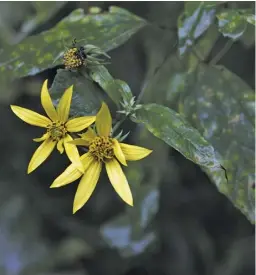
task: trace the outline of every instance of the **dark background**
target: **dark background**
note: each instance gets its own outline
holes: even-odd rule
[[[153,156],[144,161],[132,164],[132,168],[127,173],[144,187],[147,193],[147,199],[134,210],[127,210],[114,192],[104,174],[91,199],[75,216],[71,214],[76,183],[60,189],[49,189],[51,182],[66,166],[69,161],[55,152],[46,163],[30,175],[26,175],[27,164],[37,145],[32,139],[41,135],[41,130],[21,122],[10,110],[9,105],[14,104],[40,111],[39,90],[44,78],[53,79],[57,69],[52,69],[34,77],[25,78],[19,81],[18,88],[11,91],[0,103],[0,119],[1,123],[0,138],[1,161],[0,170],[0,275],[32,274],[59,275],[109,274],[114,275],[247,275],[254,274],[254,226],[231,203],[226,197],[220,194],[201,169],[167,146],[131,123],[125,123],[124,129],[133,131],[126,142],[142,145],[155,150]],[[153,27],[144,29],[134,36],[124,45],[110,52],[112,63],[109,69],[115,77],[126,81],[136,96],[140,91],[150,64],[149,53],[167,53],[171,42],[167,39],[166,31],[172,31],[172,39],[177,39],[176,20],[183,8],[184,2],[89,2],[66,2],[54,17],[39,25],[30,33],[35,34],[50,28],[76,8],[81,7],[87,11],[90,6],[99,6],[105,11],[112,5],[123,7],[153,23]],[[255,53],[254,44],[247,47],[242,42],[236,42],[228,53],[221,59],[220,64],[224,65],[254,88],[255,66],[254,68]],[[24,19],[15,13],[33,14],[33,6],[24,1],[22,10],[17,5],[2,1],[0,8],[10,15],[8,23],[17,34]],[[221,36],[209,56],[209,60],[220,50],[226,40]],[[142,225],[143,214],[150,218],[145,229]],[[155,181],[152,189],[147,190],[147,183]],[[142,212],[144,208],[153,214]],[[133,235],[128,234],[129,230],[133,230]],[[0,91],[5,95],[9,91]]]

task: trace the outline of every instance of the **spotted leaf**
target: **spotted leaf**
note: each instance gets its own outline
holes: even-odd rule
[[[182,56],[186,52],[189,47],[193,46],[195,40],[201,36],[208,28],[212,23],[215,17],[215,5],[207,6],[202,2],[197,2],[186,2],[184,12],[179,16],[178,21],[178,25],[179,47],[179,52]]]
[[[227,9],[227,10],[222,11],[215,16],[218,18],[218,24],[219,30],[223,35],[224,36],[232,39],[235,40],[241,37],[244,33],[247,27],[247,23],[255,24],[255,16],[248,10],[231,9]]]
[[[85,15],[81,9],[75,10],[68,16],[61,21],[53,28],[45,32],[27,38],[17,45],[7,46],[0,52],[0,82],[19,77],[23,77],[29,75],[34,75],[48,68],[53,67],[62,63],[61,57],[65,51],[65,47],[70,46],[74,37],[83,44],[92,44],[100,48],[104,51],[109,51],[121,45],[126,41],[141,28],[146,25],[146,21],[121,8],[115,7],[110,7],[109,12],[94,15],[94,14]]]

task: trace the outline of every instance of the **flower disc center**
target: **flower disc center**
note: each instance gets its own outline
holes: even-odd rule
[[[54,141],[58,141],[63,138],[64,138],[64,137],[67,132],[63,123],[58,122],[54,122],[48,127],[47,131],[50,135],[50,136]]]
[[[97,137],[93,139],[94,140],[90,143],[89,150],[89,151],[94,158],[99,161],[103,161],[106,159],[110,159],[114,157],[113,142],[111,138],[107,137]]]
[[[68,50],[64,53],[64,64],[66,69],[74,69],[78,68],[83,65],[83,60],[80,58],[79,53],[77,48],[72,48]]]

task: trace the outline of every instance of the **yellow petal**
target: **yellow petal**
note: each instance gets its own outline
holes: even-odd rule
[[[113,159],[106,162],[106,167],[107,173],[111,183],[115,190],[122,199],[128,204],[132,206],[133,206],[133,199],[131,191],[127,181],[126,177],[123,172],[120,165],[116,159]]]
[[[96,116],[87,116],[83,117],[80,117],[69,120],[66,124],[67,131],[70,132],[79,132],[83,130],[89,126],[93,123],[95,122]]]
[[[78,146],[87,146],[88,147],[89,146],[89,142],[83,139],[75,139],[75,140],[68,142],[71,144]]]
[[[48,81],[49,80],[45,80],[42,87],[41,92],[41,103],[45,111],[48,116],[52,121],[56,121],[58,117],[57,114],[56,110],[53,104],[47,87]]]
[[[72,97],[73,90],[73,86],[71,86],[67,89],[66,89],[64,93],[59,102],[57,110],[58,112],[58,116],[60,121],[65,122],[68,120],[70,108]]]
[[[112,118],[108,107],[103,101],[101,109],[99,111],[96,116],[96,129],[99,136],[109,136],[111,132],[112,124]]]
[[[147,156],[153,151],[142,147],[131,145],[123,143],[120,143],[121,148],[125,156],[126,160],[131,161],[139,160],[146,157]]]
[[[81,162],[79,153],[76,146],[70,143],[70,141],[74,141],[73,140],[71,136],[67,134],[64,139],[64,143],[65,151],[67,155],[71,162],[75,164],[78,167],[76,168],[82,172],[84,171],[83,166]]]
[[[56,141],[52,141],[51,139],[46,139],[37,149],[33,155],[28,166],[27,174],[28,172],[28,174],[32,172],[33,171],[44,162],[51,153],[53,150],[56,144]]]
[[[90,142],[97,136],[94,130],[90,127],[89,127],[87,131],[84,133],[80,134],[81,138],[89,142]]]
[[[123,165],[127,166],[127,165],[126,161],[125,156],[120,146],[119,142],[115,139],[113,140],[114,144],[114,153],[116,157]]]
[[[83,174],[82,172],[78,170],[76,165],[72,163],[72,164],[68,166],[64,172],[56,178],[50,187],[51,188],[55,188],[63,186],[68,184],[76,180],[82,176]],[[93,159],[90,155],[89,153],[86,153],[82,155],[80,159],[83,165],[85,171],[91,163]]]
[[[101,162],[96,161],[92,161],[92,162],[85,173],[80,182],[77,189],[74,201],[73,210],[73,214],[77,211],[87,202],[95,188],[99,178],[102,167],[102,166]]]
[[[48,137],[49,139],[49,133],[45,133],[42,137],[33,139],[33,141],[38,142],[40,142],[46,140]]]
[[[47,126],[47,125],[51,124],[51,120],[48,118],[35,112],[28,109],[13,105],[11,105],[11,108],[14,113],[21,119],[27,123],[34,126],[37,126],[46,128]]]
[[[59,140],[57,144],[57,148],[61,155],[64,151],[63,143],[65,141],[62,139],[60,140]]]

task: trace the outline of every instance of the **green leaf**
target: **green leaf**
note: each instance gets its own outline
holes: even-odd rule
[[[207,141],[211,143],[222,160],[222,164],[227,170],[229,182],[227,183],[222,171],[217,171],[207,170],[208,175],[211,177],[213,182],[221,192],[225,194],[233,203],[237,207],[245,214],[250,221],[254,221],[254,192],[251,187],[254,176],[254,118],[254,91],[238,77],[225,69],[212,68],[205,65],[201,64],[188,70],[185,64],[186,60],[179,60],[174,54],[166,61],[149,84],[144,97],[145,101],[151,101],[166,105],[176,110],[188,120],[204,137]]]
[[[60,22],[53,28],[38,35],[29,37],[19,44],[6,47],[0,53],[0,82],[13,80],[13,78],[22,77],[29,75],[34,75],[46,69],[57,65],[61,63],[61,57],[65,49],[63,41],[66,41],[66,46],[71,44],[74,37],[78,40],[83,40],[83,44],[92,44],[100,48],[104,51],[109,51],[119,46],[124,43],[135,33],[141,28],[146,25],[146,21],[121,8],[111,7],[109,12],[95,15],[84,15],[83,11],[79,9],[74,11],[67,17]],[[58,61],[54,63],[55,59]]]
[[[133,120],[138,123],[143,123],[150,132],[154,135],[162,140],[185,156],[187,158],[197,164],[204,167],[220,168],[220,164],[215,153],[214,149],[201,135],[198,130],[194,128],[180,115],[174,111],[166,107],[156,104],[149,104],[145,105],[136,112],[136,119]]]
[[[78,116],[95,115],[98,111],[100,107],[103,100],[105,100],[104,95],[101,90],[92,82],[81,74],[74,72],[70,72],[66,70],[59,69],[50,90],[51,96],[55,104],[57,104],[60,98],[63,94],[66,89],[72,85],[74,85],[73,95],[70,112],[74,116]]]
[[[196,66],[201,62],[207,59],[207,58],[215,44],[220,35],[220,34],[215,24],[212,24],[207,30],[203,36],[199,38],[199,40],[195,44],[192,51],[191,51],[187,57],[187,64],[188,70],[189,72],[195,69]]]
[[[255,195],[253,186],[255,170],[255,146],[254,142],[255,134],[254,122],[255,114],[255,96],[253,90],[243,81],[238,77],[223,67],[214,68],[201,64],[195,72],[195,82],[190,84],[188,88],[182,92],[180,99],[179,108],[180,113],[184,114],[186,117],[214,147],[223,160],[223,165],[227,171],[229,182],[224,179],[221,172],[208,169],[206,171],[216,185],[220,192],[226,195],[233,203],[237,207],[244,213],[251,222],[255,222],[254,195]]]
[[[203,1],[204,3],[203,4],[205,8],[212,8],[217,6],[223,3],[224,2],[226,1],[220,1],[222,2],[216,1]]]
[[[231,9],[233,10],[226,10],[219,13],[215,16],[218,18],[218,22],[219,30],[223,35],[225,37],[231,38],[235,40],[241,37],[245,31],[246,29],[247,23],[243,14],[245,10],[235,10]]]
[[[153,77],[151,77],[145,89],[143,98],[145,102],[153,102],[161,104],[171,103],[177,101],[181,93],[190,85],[190,81],[194,78],[193,72],[199,63],[206,59],[211,51],[220,34],[216,26],[212,24],[205,33],[195,44],[192,51],[185,56],[187,57],[181,59],[175,54],[169,56]]]
[[[118,105],[122,99],[126,100],[128,103],[132,98],[133,96],[128,84],[121,80],[116,79],[115,80],[104,66],[95,66],[90,69],[89,74],[92,79],[97,83],[98,83],[100,87],[104,90],[113,101]]]
[[[256,24],[256,15],[252,14],[248,14],[250,15],[245,15],[246,21],[251,24],[255,26]]]
[[[179,52],[182,56],[187,50],[187,49],[193,46],[194,40],[201,36],[208,28],[212,23],[215,17],[215,6],[209,7],[204,6],[204,2],[185,2],[185,8],[184,13],[179,16],[178,21],[178,25],[179,47]]]

